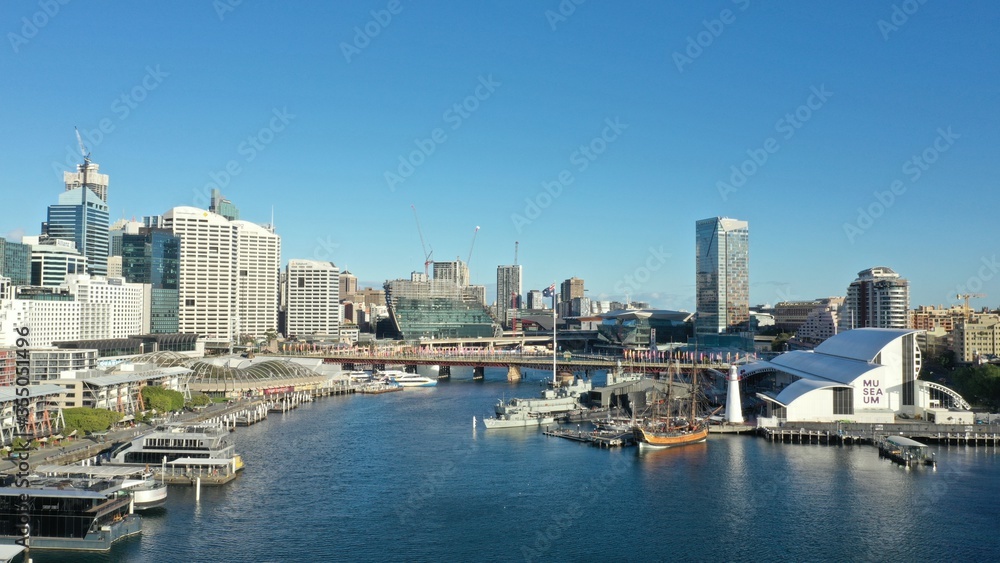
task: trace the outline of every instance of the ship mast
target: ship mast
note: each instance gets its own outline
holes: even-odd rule
[[[695,364],[691,379],[690,400],[690,427],[694,428],[696,420],[696,401],[698,368],[696,362]]]

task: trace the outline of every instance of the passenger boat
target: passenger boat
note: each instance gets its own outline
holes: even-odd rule
[[[418,374],[408,373],[397,370],[388,370],[386,371],[377,372],[376,378],[387,378],[402,387],[423,387],[436,386],[438,381]]]
[[[107,465],[93,466],[71,465],[40,465],[34,469],[37,474],[52,477],[63,477],[73,479],[98,479],[121,480],[120,486],[130,491],[134,502],[134,509],[139,511],[161,507],[165,503],[169,489],[166,484],[153,478],[153,474],[149,469],[140,467]]]
[[[157,468],[178,460],[187,460],[196,465],[197,460],[216,463],[225,460],[233,472],[243,469],[242,457],[235,453],[228,430],[219,426],[199,425],[165,424],[159,426],[152,432],[138,437],[113,452],[109,465],[143,466]]]
[[[351,383],[364,383],[372,381],[372,374],[368,372],[364,371],[348,371],[343,375],[346,375]]]
[[[120,480],[75,480],[59,478],[9,479],[6,486],[0,487],[0,514],[14,516],[0,518],[0,544],[23,545],[24,537],[18,525],[18,515],[26,514],[30,521],[30,536],[27,542],[31,549],[108,551],[116,540],[142,532],[142,519],[133,512],[133,498],[129,490],[122,487]]]

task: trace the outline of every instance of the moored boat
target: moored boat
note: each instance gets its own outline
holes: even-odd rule
[[[437,380],[416,374],[395,370],[379,371],[376,375],[377,378],[387,379],[396,383],[401,387],[428,387],[437,385]]]
[[[662,401],[654,402],[658,409],[661,404],[666,404],[667,413],[656,413],[632,426],[633,437],[640,448],[664,448],[688,445],[705,441],[709,433],[709,417],[698,417],[698,410],[700,394],[697,381],[697,370],[692,375],[687,400],[687,408],[685,413],[673,413],[670,392],[673,387],[673,373],[669,371],[666,398]]]
[[[128,490],[122,488],[119,481],[100,480],[94,481],[44,478],[31,480],[17,479],[0,489],[0,514],[26,515],[31,524],[28,545],[33,549],[108,551],[116,540],[142,532],[142,519],[133,512],[133,498]],[[18,518],[0,518],[0,544],[22,545],[25,538],[18,524]]]
[[[640,448],[663,448],[687,445],[701,442],[706,440],[708,436],[708,424],[701,423],[693,426],[688,425],[678,428],[663,427],[659,432],[651,427],[638,425],[633,428],[633,435]]]
[[[522,407],[511,406],[500,399],[496,408],[498,413],[493,417],[483,419],[484,426],[488,429],[501,428],[512,428],[537,427],[555,423],[555,416],[549,415],[534,413]]]
[[[119,485],[122,489],[128,490],[133,498],[135,510],[145,510],[160,507],[165,503],[169,489],[166,484],[153,478],[153,473],[147,468],[131,466],[100,465],[94,466],[69,465],[41,465],[35,468],[36,473],[49,477],[63,477],[71,479],[95,479],[120,480]]]

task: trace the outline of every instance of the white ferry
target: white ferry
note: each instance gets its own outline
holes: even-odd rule
[[[408,373],[397,370],[387,370],[376,373],[376,378],[387,379],[394,382],[402,387],[428,387],[437,385],[437,381],[421,375]]]

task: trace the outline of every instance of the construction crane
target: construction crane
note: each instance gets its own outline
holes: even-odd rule
[[[478,232],[480,230],[480,226],[476,226],[470,247],[470,250],[466,262],[467,267],[470,262],[475,243]]]
[[[88,174],[90,162],[90,153],[86,148],[79,131],[75,125],[74,127],[80,148],[84,161],[82,168],[83,178],[82,184],[84,188],[88,187]]]
[[[90,157],[90,153],[88,152],[77,127],[74,127],[82,155],[85,161],[89,163]]]
[[[519,242],[515,240],[514,266],[515,264],[515,267],[518,263],[518,248]]]
[[[432,262],[431,257],[433,253],[433,248],[429,253],[427,249],[420,225],[418,216],[414,205],[410,205],[415,218],[417,229],[425,259],[424,262],[424,266],[425,276],[428,276],[429,272],[429,266]]]
[[[985,298],[987,295],[980,293],[972,293],[970,294],[959,294],[955,297],[958,299],[964,299],[964,308],[966,320],[970,319],[971,311],[969,302],[970,298]]]

